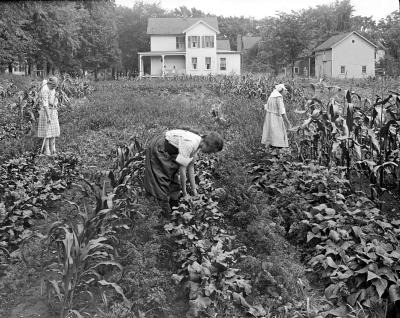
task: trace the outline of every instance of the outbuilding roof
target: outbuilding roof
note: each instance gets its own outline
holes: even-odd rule
[[[342,33],[331,37],[327,40],[321,44],[316,48],[315,47],[315,51],[319,51],[326,50],[330,49],[346,38],[352,34],[354,34],[361,38],[371,45],[375,47],[376,47],[376,45],[358,33],[354,31],[352,32]]]
[[[182,18],[176,17],[178,18],[150,18],[148,22],[147,34],[162,35],[173,35],[180,34],[195,24],[201,21],[208,25],[213,29],[218,30],[218,22],[217,17],[188,18]]]

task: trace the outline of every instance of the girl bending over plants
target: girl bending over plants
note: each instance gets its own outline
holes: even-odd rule
[[[189,179],[193,196],[197,196],[197,186],[195,182],[194,165],[199,152],[210,153],[217,153],[223,149],[223,139],[218,133],[212,132],[203,136],[187,129],[176,129],[168,131],[152,140],[147,148],[146,154],[144,184],[147,194],[157,199],[160,205],[165,212],[171,212],[171,208],[177,204],[182,189],[183,198],[190,199],[186,188],[187,176]]]

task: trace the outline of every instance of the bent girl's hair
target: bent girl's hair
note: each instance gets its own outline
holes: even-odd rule
[[[185,126],[181,126],[176,129],[179,129],[191,132],[200,136],[204,139],[206,143],[214,148],[218,151],[222,151],[224,144],[223,138],[222,137],[219,133],[215,132],[210,132],[205,134],[201,133],[198,129],[191,127]]]
[[[215,132],[210,132],[203,137],[205,142],[209,145],[213,147],[214,149],[218,151],[222,151],[224,144],[223,138],[222,137],[219,133]]]

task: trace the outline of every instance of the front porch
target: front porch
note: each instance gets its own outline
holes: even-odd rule
[[[186,52],[178,52],[139,52],[139,76],[142,77],[144,76],[159,77],[182,75],[186,74]],[[145,64],[150,68],[146,70],[144,59],[149,57],[150,63]]]

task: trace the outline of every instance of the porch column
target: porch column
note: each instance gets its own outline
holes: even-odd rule
[[[139,77],[143,77],[144,76],[143,67],[143,56],[141,55],[139,55]]]
[[[162,55],[162,76],[164,77],[166,74],[165,57],[165,55]]]

